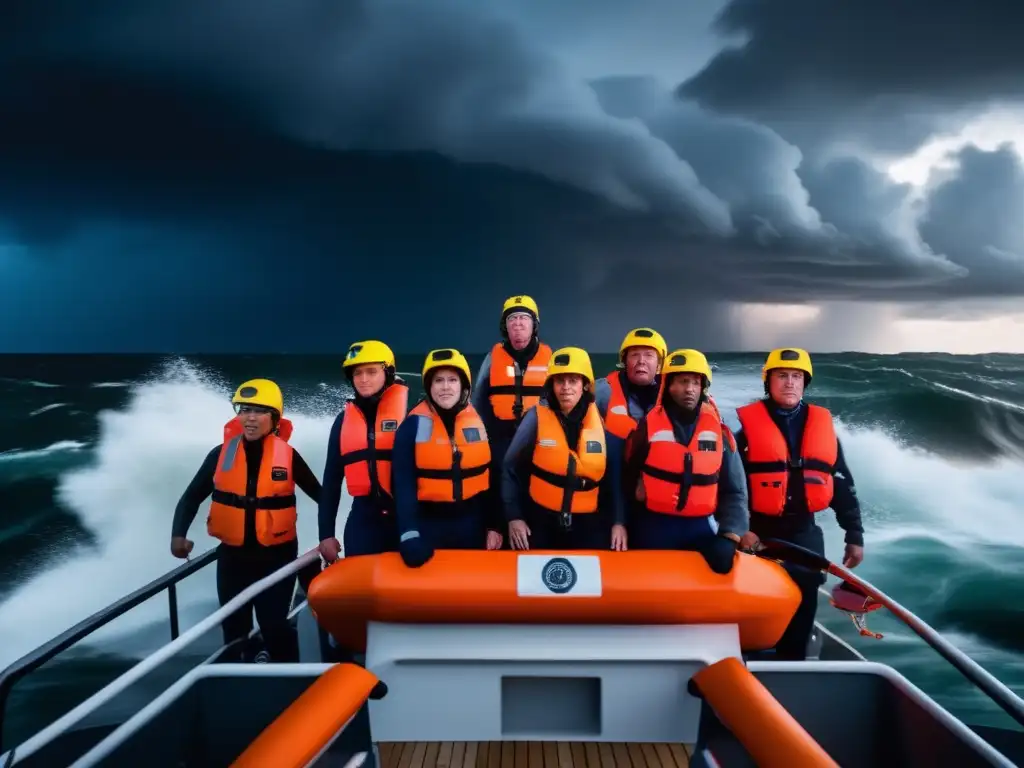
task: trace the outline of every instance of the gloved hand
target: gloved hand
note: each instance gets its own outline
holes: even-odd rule
[[[419,568],[427,562],[433,557],[434,551],[432,547],[421,537],[417,537],[401,542],[399,546],[399,552],[406,566],[413,568]]]
[[[737,549],[737,542],[723,536],[716,535],[701,548],[701,553],[712,571],[718,574],[727,574],[732,570]]]

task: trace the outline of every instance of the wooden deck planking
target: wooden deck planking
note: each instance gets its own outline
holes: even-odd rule
[[[602,742],[518,742],[402,742],[382,743],[378,745],[382,768],[688,768],[691,749],[681,744],[614,743]]]

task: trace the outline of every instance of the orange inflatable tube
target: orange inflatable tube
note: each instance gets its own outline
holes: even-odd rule
[[[540,552],[441,550],[423,568],[408,568],[397,553],[347,557],[323,570],[310,584],[307,602],[321,626],[343,646],[357,652],[365,650],[367,622],[420,623],[627,624],[737,624],[743,650],[771,649],[782,635],[800,602],[799,590],[779,564],[741,553],[727,576],[713,573],[699,553],[674,551],[600,551]]]
[[[760,768],[840,768],[828,754],[737,658],[729,657],[704,668],[693,676],[692,680],[707,703],[719,719],[735,736]]]
[[[361,667],[351,664],[337,664],[323,674],[268,726],[232,764],[232,768],[301,768],[308,765],[359,710],[369,697],[378,682],[376,676]]]

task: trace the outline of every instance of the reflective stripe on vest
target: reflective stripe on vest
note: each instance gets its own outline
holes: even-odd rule
[[[584,417],[578,443],[575,449],[570,449],[559,416],[549,406],[542,404],[536,405],[537,429],[529,486],[530,497],[541,507],[565,515],[596,512],[598,504],[599,485],[606,471],[606,445],[605,432],[596,405],[591,403]]]
[[[407,412],[409,389],[401,383],[394,383],[385,389],[378,403],[374,425],[371,430],[362,411],[352,400],[346,404],[339,442],[339,449],[347,490],[351,497],[370,496],[377,487],[385,494],[379,500],[389,503],[392,492],[392,451],[396,433]]]
[[[444,425],[427,401],[422,401],[409,414],[418,417],[415,451],[417,482],[417,499],[426,502],[456,502],[472,498],[490,487],[490,471],[491,454],[487,433],[482,421],[472,405],[468,405],[455,417],[454,438],[449,437]]]
[[[834,483],[833,473],[838,454],[838,445],[831,413],[820,406],[805,404],[807,415],[801,442],[801,456],[795,459],[790,458],[786,437],[772,418],[764,401],[759,400],[736,410],[747,444],[745,467],[750,494],[749,507],[752,512],[774,516],[782,516],[788,497],[788,485],[791,472],[801,472],[807,506],[810,513],[819,512],[829,507],[833,497]]]
[[[489,381],[489,400],[496,419],[506,421],[521,421],[523,414],[537,403],[542,394],[547,375],[547,366],[553,350],[546,344],[540,343],[534,356],[529,360],[525,371],[521,370],[518,364],[505,349],[501,343],[494,345],[491,354]]]
[[[646,508],[653,512],[690,517],[706,517],[716,512],[718,487],[723,458],[723,428],[716,409],[707,403],[702,403],[690,444],[685,446],[677,440],[672,423],[662,406],[658,406],[646,415],[646,430],[649,446],[649,452],[641,476],[644,488]]]
[[[621,377],[625,375],[622,371],[614,371],[605,376],[611,391],[604,419],[604,424],[607,432],[617,437],[624,439],[636,428],[638,422],[630,415],[628,400],[621,382]]]
[[[264,443],[255,496],[247,495],[247,460],[241,436],[232,438],[222,446],[214,478],[214,489],[207,524],[208,534],[229,545],[238,547],[244,543],[247,510],[254,514],[256,538],[261,545],[268,546],[295,540],[297,515],[293,463],[293,450],[287,442],[274,435],[267,435]]]

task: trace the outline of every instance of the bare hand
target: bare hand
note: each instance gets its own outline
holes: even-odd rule
[[[510,543],[513,549],[525,550],[529,550],[529,537],[531,532],[524,520],[514,520],[509,523],[509,535]]]
[[[750,551],[755,552],[761,549],[762,546],[759,537],[754,533],[749,531],[740,538],[739,545],[739,549],[745,551]]]
[[[195,543],[183,536],[178,537],[172,537],[170,548],[171,554],[175,557],[181,559],[186,559],[191,552]]]
[[[318,548],[321,555],[328,564],[334,563],[339,559],[341,546],[340,543],[336,537],[332,537],[324,539],[320,542]]]
[[[627,551],[627,531],[625,525],[617,524],[612,526],[611,535],[611,549],[614,551]]]
[[[852,569],[858,565],[863,561],[864,553],[862,546],[851,544],[846,544],[843,563],[843,566]]]
[[[503,537],[500,532],[492,530],[488,530],[486,540],[486,550],[500,550],[503,543]]]

